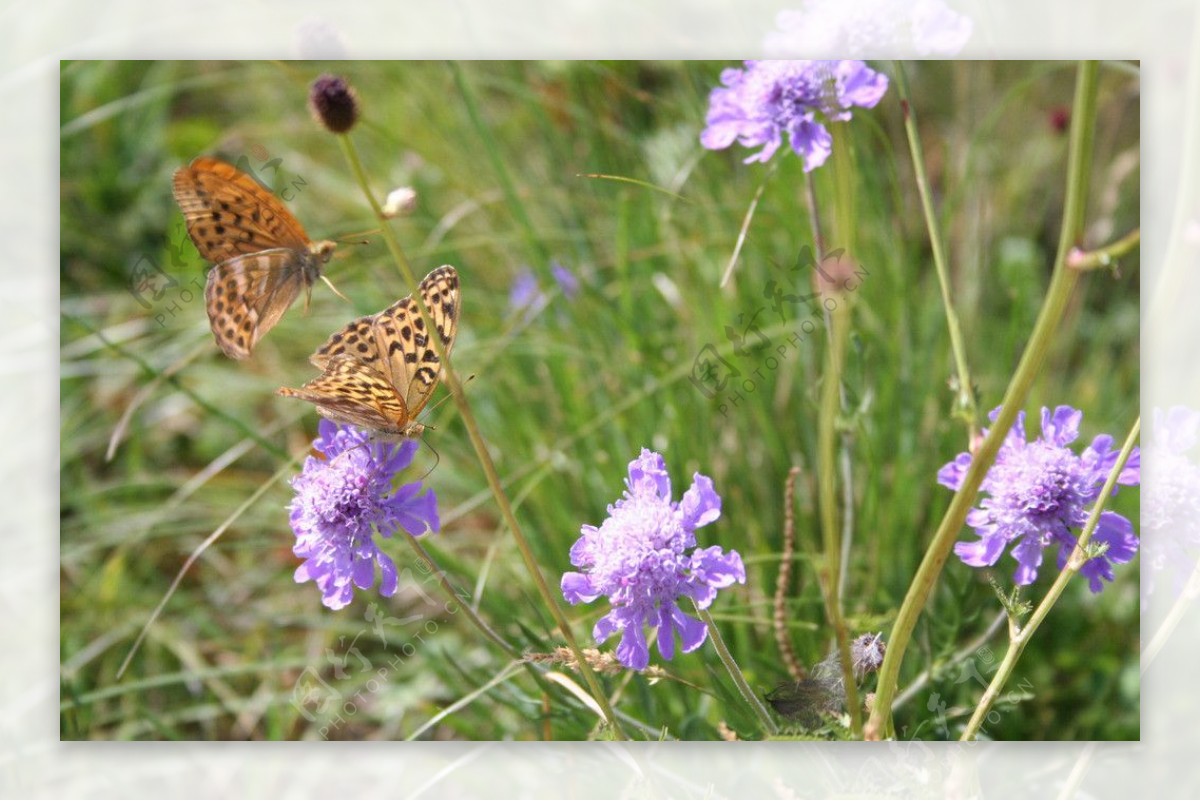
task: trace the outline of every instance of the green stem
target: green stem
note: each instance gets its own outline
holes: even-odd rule
[[[514,660],[523,660],[523,654],[488,625],[477,613],[468,602],[461,598],[450,583],[446,573],[424,546],[417,536],[402,536],[418,557],[429,565],[447,599],[457,605],[476,628],[487,638]]]
[[[840,408],[839,394],[845,349],[846,331],[849,325],[847,304],[842,301],[832,313],[826,368],[823,380],[818,425],[818,481],[824,557],[821,585],[824,591],[827,617],[835,635],[846,692],[846,703],[850,717],[852,734],[857,738],[862,732],[861,709],[850,656],[849,635],[842,612],[839,585],[841,554],[841,534],[838,517],[836,445],[837,424]]]
[[[819,408],[817,454],[818,490],[824,557],[820,583],[824,597],[827,619],[834,633],[853,736],[859,738],[862,731],[862,713],[850,653],[850,637],[843,614],[841,589],[844,584],[843,544],[849,540],[842,523],[851,521],[853,496],[850,471],[843,470],[842,522],[839,521],[838,476],[838,422],[848,403],[842,381],[847,339],[850,327],[849,298],[817,280],[815,284],[826,322],[828,347]],[[852,153],[844,124],[834,129],[834,152],[837,232],[842,246],[851,252],[854,198]],[[820,227],[817,200],[812,181],[809,177],[806,182],[815,245],[818,249],[818,276],[825,253]],[[842,431],[841,443],[842,467],[848,466],[849,434]]]
[[[1114,490],[1119,476],[1137,440],[1140,429],[1140,417],[1134,424],[1091,512],[1088,520],[1069,559],[1045,597],[1034,611],[1027,624],[1012,636],[1008,650],[997,671],[977,706],[960,740],[967,741],[975,738],[987,714],[1010,677],[1024,649],[1062,594],[1069,581],[1075,576],[1088,559],[1084,550],[1090,540],[1107,502]]]
[[[1054,273],[1032,335],[1006,392],[999,412],[987,436],[974,454],[966,474],[928,548],[899,611],[888,641],[887,653],[879,674],[876,702],[866,729],[867,739],[879,739],[892,733],[891,706],[897,687],[900,666],[915,626],[974,501],[980,484],[993,462],[1045,360],[1079,274],[1066,266],[1067,255],[1082,235],[1096,113],[1097,62],[1081,62],[1078,73],[1072,118],[1065,207]]]
[[[945,247],[933,205],[919,133],[909,98],[908,86],[903,66],[900,62],[893,62],[897,88],[904,115],[904,122],[918,189],[931,247],[949,332],[958,381],[958,395],[954,414],[963,419],[968,427],[969,441],[975,440],[979,415],[966,355],[966,348],[952,299]]]
[[[743,698],[759,722],[765,732],[771,735],[778,734],[778,728],[761,701],[751,688],[726,645],[709,611],[696,607],[700,618],[706,624],[709,636],[721,659]]]
[[[548,263],[548,255],[544,249],[517,191],[515,184],[496,145],[495,140],[483,118],[476,102],[474,92],[460,66],[455,62],[450,62],[450,67],[461,99],[473,126],[483,143],[485,151],[496,175],[508,205],[521,227],[524,239],[531,256],[542,264]]]
[[[1141,663],[1141,675],[1144,675],[1156,658],[1168,639],[1173,634],[1185,612],[1200,592],[1200,562],[1198,562],[1184,587],[1161,624],[1142,652]]]
[[[489,451],[462,388],[461,382],[446,356],[441,337],[431,336],[427,339],[433,346],[441,363],[446,382],[485,474],[487,481],[505,522],[511,532],[539,592],[579,665],[589,691],[601,709],[614,736],[619,739],[626,739],[607,697],[575,639],[569,622],[557,603],[537,563],[535,556],[516,519],[510,502],[504,491]],[[354,146],[348,135],[342,134],[337,137],[365,196],[381,224],[381,233],[407,285],[415,288],[411,295],[424,321],[427,332],[437,330],[421,295],[415,289],[418,285],[415,274],[378,202],[371,189]]]
[[[1116,260],[1130,252],[1140,244],[1140,229],[1135,229],[1116,242],[1103,248],[1092,251],[1072,250],[1068,258],[1068,264],[1071,268],[1082,271],[1102,268],[1110,266]]]

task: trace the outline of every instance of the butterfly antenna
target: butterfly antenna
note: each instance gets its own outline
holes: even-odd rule
[[[348,302],[352,303],[352,301],[337,289],[335,285],[325,275],[321,275],[321,280],[330,288],[332,292],[340,298]],[[306,303],[306,311],[307,309],[307,301]]]
[[[381,229],[377,227],[360,232],[355,232],[338,237],[335,241],[344,242],[347,244],[369,244],[369,240],[360,238],[369,235],[381,233]]]
[[[431,445],[424,435],[422,435],[421,440],[435,455],[435,464],[418,480],[422,481],[432,473],[440,463],[440,455],[436,449]]]

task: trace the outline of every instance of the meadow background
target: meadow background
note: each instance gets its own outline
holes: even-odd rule
[[[556,584],[582,523],[599,524],[622,489],[626,465],[644,445],[664,453],[679,495],[694,470],[711,476],[724,502],[721,520],[699,531],[700,542],[741,552],[749,580],[721,594],[712,611],[751,685],[764,692],[787,677],[770,627],[788,468],[815,465],[816,413],[824,339],[811,336],[729,414],[687,380],[703,345],[731,350],[724,330],[765,305],[764,288],[810,239],[800,160],[782,152],[757,208],[730,287],[718,288],[750,202],[771,167],[741,164],[747,151],[704,152],[698,141],[709,94],[726,62],[393,63],[74,62],[61,64],[61,576],[62,738],[67,739],[393,739],[584,739],[596,718],[563,690],[546,695],[523,671],[481,692],[510,662],[443,604],[401,542],[386,545],[405,574],[392,600],[365,591],[344,611],[325,610],[315,586],[294,584],[286,469],[192,567],[120,680],[115,673],[187,556],[312,440],[317,414],[273,392],[312,376],[306,357],[330,331],[407,293],[377,235],[366,245],[343,244],[326,271],[354,307],[317,285],[308,315],[299,302],[245,364],[226,360],[213,345],[198,292],[188,304],[180,292],[204,274],[169,192],[172,171],[201,153],[278,168],[264,173],[315,238],[358,234],[376,225],[333,138],[306,111],[307,84],[324,71],[344,75],[358,90],[365,116],[353,133],[377,195],[410,184],[420,195],[415,214],[393,223],[419,275],[450,262],[463,278],[463,317],[453,358],[498,467],[545,573]],[[837,132],[852,139],[855,170],[839,177],[832,161],[814,174],[818,194],[832,198],[835,180],[853,180],[858,211],[851,252],[870,273],[854,296],[854,334],[844,377],[851,402],[855,522],[844,604],[854,632],[886,631],[951,493],[935,483],[936,470],[966,447],[963,424],[950,416],[952,366],[944,316],[894,90]],[[982,408],[997,406],[1040,306],[1059,230],[1074,63],[910,63],[908,70],[936,201],[948,242],[954,295]],[[1139,729],[1137,562],[1098,597],[1077,580],[1025,653],[1015,678],[1027,689],[997,708],[996,739],[1137,739]],[[560,643],[499,517],[452,403],[428,415],[436,427],[413,467],[439,495],[443,529],[424,543],[477,604],[481,615],[523,650],[547,651]],[[1027,410],[1067,403],[1084,410],[1083,441],[1103,431],[1121,438],[1138,412],[1138,265],[1136,255],[1083,280]],[[904,737],[955,737],[984,688],[950,658],[986,630],[1000,608],[983,575],[950,558],[900,673],[902,688],[932,666],[931,678],[896,713]],[[734,699],[711,646],[663,664],[670,677],[653,680],[627,673],[602,679],[642,738],[717,739],[719,723],[750,735],[754,722]],[[1138,226],[1139,102],[1136,73],[1111,64],[1103,68],[1088,221],[1093,246]],[[824,657],[831,641],[809,556],[819,540],[815,500],[801,483],[795,525],[801,548],[787,609],[794,646],[808,665]],[[365,699],[336,727],[292,703],[295,683],[314,673],[345,698]],[[179,282],[147,308],[129,293],[131,269],[148,258]],[[511,308],[512,282],[528,268],[547,294],[531,308]],[[783,322],[768,309],[763,331],[780,342],[808,313],[797,306]],[[584,645],[603,602],[567,610]],[[570,298],[553,282],[552,261],[574,272],[582,287]],[[1110,507],[1136,520],[1138,491],[1123,491]],[[405,642],[416,647],[380,685],[373,670],[395,660]],[[446,706],[473,695],[472,702],[425,727]],[[1014,562],[1006,556],[995,573],[1007,587]],[[1039,598],[1051,580],[1045,568],[1030,597]],[[996,661],[1003,652],[1003,629],[989,641]],[[668,191],[596,177],[627,176]],[[749,372],[758,358],[728,356]],[[382,609],[386,644],[374,632]]]

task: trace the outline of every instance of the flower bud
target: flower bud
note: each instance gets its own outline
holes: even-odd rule
[[[393,218],[399,216],[407,216],[415,209],[417,201],[417,193],[413,187],[405,186],[393,190],[389,193],[382,208],[384,218]]]
[[[316,120],[331,132],[340,134],[348,132],[355,124],[359,116],[359,109],[357,96],[353,88],[341,77],[330,75],[322,75],[315,80],[310,87],[309,106]]]
[[[865,634],[858,637],[850,644],[851,661],[855,676],[860,678],[871,672],[877,671],[882,664],[886,651],[886,646],[881,633],[875,634]]]

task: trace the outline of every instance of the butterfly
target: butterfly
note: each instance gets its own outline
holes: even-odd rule
[[[216,264],[207,277],[205,293],[207,313],[215,340],[225,354],[232,359],[246,359],[258,342],[278,321],[304,287],[307,306],[313,284],[318,277],[327,282],[320,269],[329,260],[336,245],[333,241],[312,242],[299,222],[276,197],[255,180],[232,165],[210,157],[200,157],[174,173],[173,194],[185,218],[188,232],[202,257]]]
[[[419,437],[426,427],[414,420],[428,402],[440,378],[441,363],[429,340],[424,321],[412,296],[404,297],[380,312],[356,319],[334,334],[310,357],[310,362],[324,372],[298,389],[282,387],[276,393],[313,403],[325,418],[392,437]],[[444,265],[429,273],[417,288],[439,336],[447,359],[454,343],[461,306],[458,272],[452,266]]]

